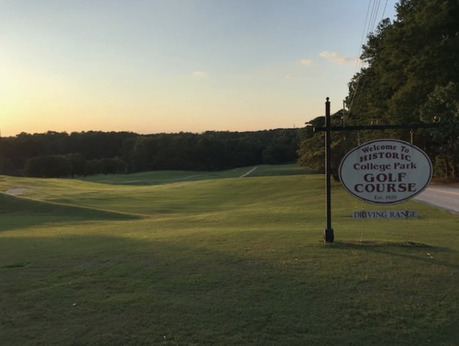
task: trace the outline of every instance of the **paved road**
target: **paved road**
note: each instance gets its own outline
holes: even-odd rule
[[[442,208],[443,208],[455,213],[459,213],[459,188],[448,187],[444,186],[430,186],[424,191],[414,199],[416,200]]]

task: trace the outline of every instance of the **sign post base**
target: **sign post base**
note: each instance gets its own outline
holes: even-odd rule
[[[334,230],[330,228],[331,229],[324,229],[324,239],[325,243],[333,243],[334,241]]]

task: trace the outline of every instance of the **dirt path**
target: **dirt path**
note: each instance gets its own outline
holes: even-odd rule
[[[415,199],[415,200],[448,210],[455,213],[459,213],[459,188],[455,187],[443,186],[439,186],[435,185],[429,187],[419,195]]]

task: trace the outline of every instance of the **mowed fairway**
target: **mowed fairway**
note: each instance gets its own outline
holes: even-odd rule
[[[365,204],[351,197],[336,183],[332,190],[335,243],[324,245],[322,240],[325,224],[323,175],[307,175],[295,166],[260,166],[248,177],[238,178],[254,167],[215,173],[201,172],[156,172],[119,176],[105,176],[83,179],[35,179],[0,176],[0,264],[0,345],[52,344],[67,345],[432,345],[456,345],[459,340],[458,306],[459,288],[459,216],[413,201],[390,207],[394,209],[416,209],[420,217],[408,220],[353,220],[352,211],[389,208]]]

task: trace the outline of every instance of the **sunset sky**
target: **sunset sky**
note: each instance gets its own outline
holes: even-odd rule
[[[361,66],[358,59],[367,31],[373,31],[381,18],[394,17],[395,0],[383,1],[299,0],[0,0],[0,130],[2,136],[13,136],[21,132],[38,133],[49,131],[131,131],[139,133],[183,132],[200,132],[208,130],[239,131],[302,127],[306,121],[323,114],[325,98],[330,96],[333,112],[341,108],[348,91],[347,84]]]

